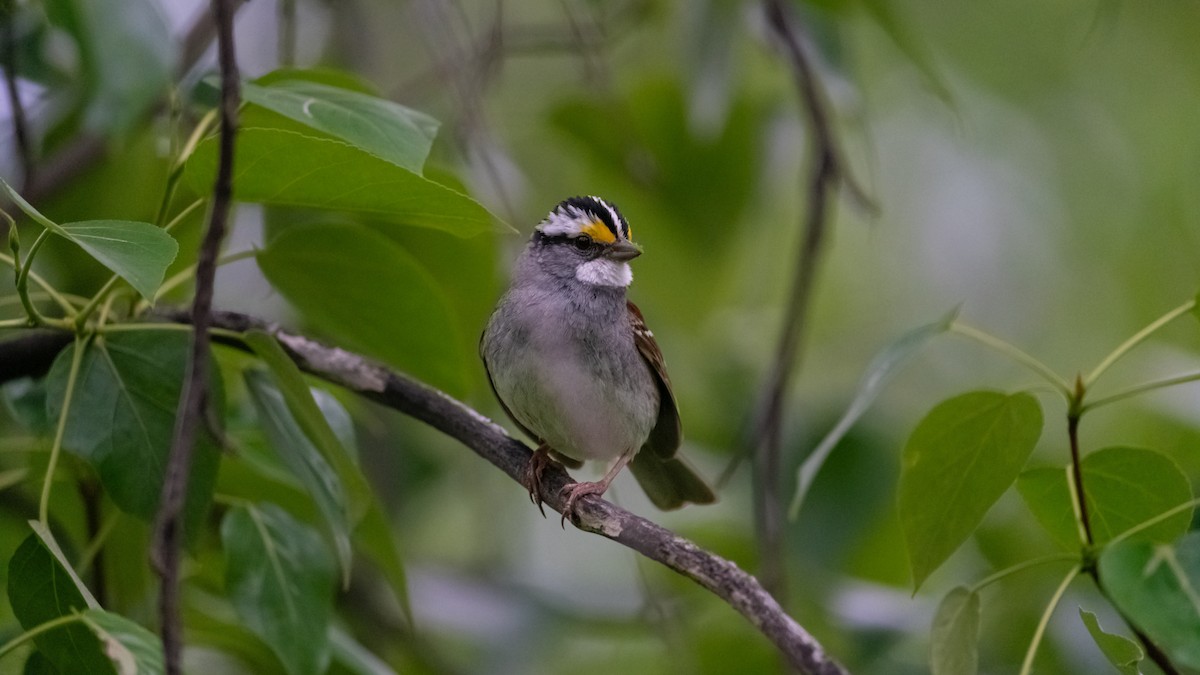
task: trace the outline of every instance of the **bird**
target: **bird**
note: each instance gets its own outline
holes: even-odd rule
[[[522,478],[531,498],[544,515],[541,480],[546,467],[555,461],[569,468],[579,468],[586,459],[608,463],[600,481],[570,483],[564,489],[563,525],[585,495],[601,496],[626,465],[653,504],[662,510],[715,502],[716,494],[677,453],[683,437],[680,417],[661,350],[637,306],[626,297],[633,277],[629,262],[643,253],[632,240],[630,225],[615,205],[596,196],[575,196],[558,203],[536,227],[513,268],[510,285],[497,304],[480,338],[480,353],[490,386],[506,414],[537,446]]]

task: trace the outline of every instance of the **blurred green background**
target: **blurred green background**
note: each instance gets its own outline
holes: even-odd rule
[[[795,3],[852,171],[879,205],[875,215],[837,198],[802,365],[787,399],[783,490],[790,498],[795,468],[846,407],[871,356],[894,338],[959,306],[963,320],[1021,346],[1068,378],[1088,370],[1127,336],[1195,294],[1200,282],[1200,4],[1167,0],[961,3],[938,0],[816,0]],[[457,395],[499,420],[474,343],[532,226],[559,200],[575,194],[598,194],[621,206],[646,254],[636,262],[631,297],[641,306],[667,358],[687,436],[684,452],[708,477],[716,478],[734,457],[773,353],[798,245],[808,138],[789,69],[771,41],[758,3],[729,0],[588,2],[295,0],[295,64],[346,70],[376,92],[443,121],[428,172],[460,185],[509,225],[470,239],[417,228],[394,230],[393,239],[423,264],[443,294],[460,339],[454,348],[467,380]],[[398,414],[341,396],[354,414],[368,475],[389,506],[407,566],[419,637],[397,642],[398,610],[371,591],[370,572],[339,600],[342,615],[366,644],[404,672],[535,673],[747,673],[779,670],[773,648],[727,605],[617,545],[541,518],[516,485],[460,446]],[[900,447],[918,419],[940,399],[970,388],[1017,389],[1035,384],[1027,373],[970,343],[943,336],[907,365],[830,460],[788,536],[786,608],[855,673],[926,673],[929,621],[942,594],[1016,562],[1058,549],[1012,492],[991,510],[980,532],[913,596],[894,506]],[[41,196],[36,206],[58,220],[112,217],[153,220],[168,161],[161,114],[141,114],[176,81],[188,88],[213,68],[212,50],[181,78],[174,74],[179,42],[205,4],[191,0],[138,0],[154,14],[131,26],[128,12],[105,12],[115,0],[46,5],[73,8],[94,42],[83,54],[49,28],[20,33],[31,53],[51,56],[21,87],[41,153],[47,156],[84,135],[100,139],[104,157]],[[1085,449],[1121,444],[1159,448],[1200,479],[1200,389],[1193,385],[1139,398],[1090,416],[1082,437]],[[608,496],[754,571],[757,567],[749,468],[744,462],[723,487],[718,505],[658,514],[626,475]],[[982,672],[1014,672],[1061,570],[1051,564],[984,590]],[[1036,673],[1102,673],[1108,667],[1077,618],[1077,606],[1099,613],[1106,628],[1124,628],[1082,579],[1068,591],[1039,654]],[[1195,322],[1180,321],[1119,365],[1105,388],[1194,370],[1200,338]],[[291,309],[247,259],[219,271],[216,304],[328,336]],[[280,2],[256,0],[240,9],[236,30],[242,75],[253,78],[279,68]],[[228,252],[261,245],[270,226],[303,220],[307,215],[246,205],[237,209]],[[40,271],[81,294],[104,278],[100,270],[52,241]],[[1047,425],[1031,465],[1066,461],[1065,408],[1044,395]],[[106,47],[131,30],[161,35],[161,48],[125,59]],[[5,560],[24,522],[19,497],[0,491]],[[0,173],[21,173],[5,105]],[[0,416],[0,449],[17,446],[25,431]],[[10,282],[0,283],[3,318],[17,315]],[[237,673],[242,666],[213,654],[211,668]]]

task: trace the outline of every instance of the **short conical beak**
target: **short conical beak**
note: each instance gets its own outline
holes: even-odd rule
[[[604,256],[610,259],[623,262],[631,260],[642,254],[642,249],[637,245],[627,240],[620,240],[610,245],[604,253]]]

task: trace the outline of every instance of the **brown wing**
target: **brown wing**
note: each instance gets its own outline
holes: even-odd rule
[[[677,407],[661,351],[637,306],[631,302],[626,302],[633,331],[635,344],[656,379],[660,396],[660,404],[656,423],[643,447],[649,449],[659,457],[666,458],[674,456],[682,441],[682,429]]]

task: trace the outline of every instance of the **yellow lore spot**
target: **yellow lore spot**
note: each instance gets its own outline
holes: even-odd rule
[[[615,243],[616,239],[612,232],[602,221],[596,220],[590,222],[580,230],[581,234],[587,235],[597,242],[607,244]]]

